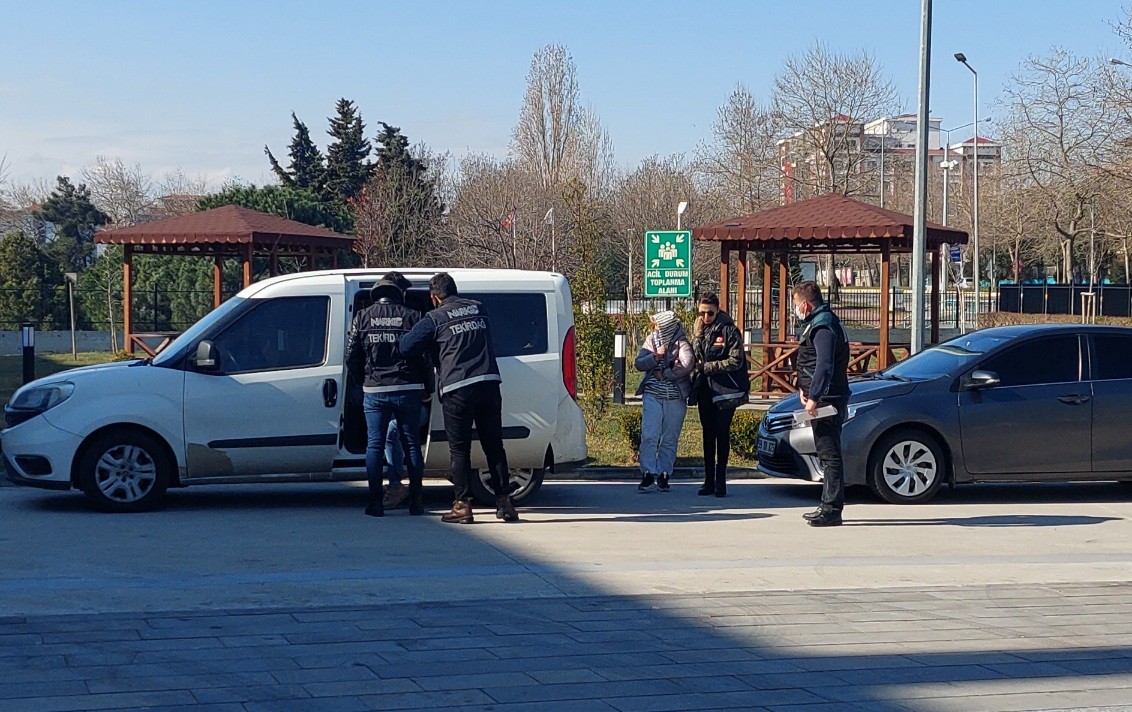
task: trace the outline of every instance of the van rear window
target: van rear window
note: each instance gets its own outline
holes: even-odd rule
[[[461,295],[482,302],[491,318],[495,357],[510,357],[543,354],[548,352],[548,329],[546,295],[538,293],[461,293]]]

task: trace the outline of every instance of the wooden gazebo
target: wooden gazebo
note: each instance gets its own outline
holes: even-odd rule
[[[731,311],[737,323],[746,325],[745,307],[748,277],[748,253],[761,253],[763,280],[761,326],[762,340],[751,347],[764,350],[763,366],[754,373],[753,389],[761,376],[762,388],[754,393],[768,395],[793,391],[789,362],[797,346],[784,339],[789,325],[789,258],[791,254],[880,254],[879,344],[854,344],[852,370],[864,373],[875,355],[878,368],[885,368],[895,359],[889,335],[890,260],[893,254],[912,252],[913,217],[834,194],[829,194],[694,229],[693,236],[696,241],[720,243],[720,303],[726,310],[731,286],[731,254],[737,253],[737,303]],[[939,341],[940,289],[940,247],[944,244],[966,244],[967,233],[928,222],[927,243],[931,277],[930,314],[931,342]],[[771,298],[776,262],[779,293],[778,326],[779,342],[771,341],[773,316]]]
[[[128,227],[101,231],[95,235],[95,243],[123,245],[123,292],[125,347],[131,354],[136,346],[151,355],[177,334],[170,333],[133,333],[133,254],[152,254],[213,257],[213,307],[221,303],[222,270],[224,258],[235,258],[241,261],[243,287],[250,286],[253,277],[252,262],[256,256],[267,257],[271,276],[278,274],[278,259],[289,257],[306,257],[312,269],[320,256],[330,268],[336,267],[338,251],[351,249],[353,238],[322,228],[312,226],[240,206],[231,205]],[[162,342],[155,348],[150,342],[155,339]]]

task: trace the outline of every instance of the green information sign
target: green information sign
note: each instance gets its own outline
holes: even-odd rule
[[[688,297],[692,295],[692,264],[691,231],[647,231],[645,235],[645,267],[644,294],[645,298],[668,297]]]

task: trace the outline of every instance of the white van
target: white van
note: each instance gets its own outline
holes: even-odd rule
[[[359,388],[344,368],[345,340],[353,315],[371,302],[370,289],[387,269],[311,272],[277,277],[251,285],[204,317],[154,358],[78,368],[35,381],[16,391],[5,410],[8,427],[0,433],[0,443],[9,479],[18,484],[61,490],[80,487],[96,507],[110,511],[139,511],[155,507],[167,488],[210,483],[232,483],[364,480],[365,425]],[[512,477],[521,484],[514,497],[519,501],[538,492],[546,472],[565,471],[586,461],[584,417],[576,401],[575,339],[569,286],[562,275],[541,272],[451,269],[461,295],[484,302],[492,318],[495,350],[503,380],[503,433]],[[427,432],[422,432],[426,473],[448,476],[449,457],[441,411],[434,398]],[[414,284],[405,297],[408,307],[429,310],[427,281],[437,270],[400,270]],[[478,498],[494,502],[481,448],[473,446],[473,466],[481,469],[472,482]]]

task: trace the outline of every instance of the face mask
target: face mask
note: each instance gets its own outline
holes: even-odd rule
[[[801,306],[794,304],[794,314],[798,320],[803,320],[807,317],[807,313],[803,310]]]

